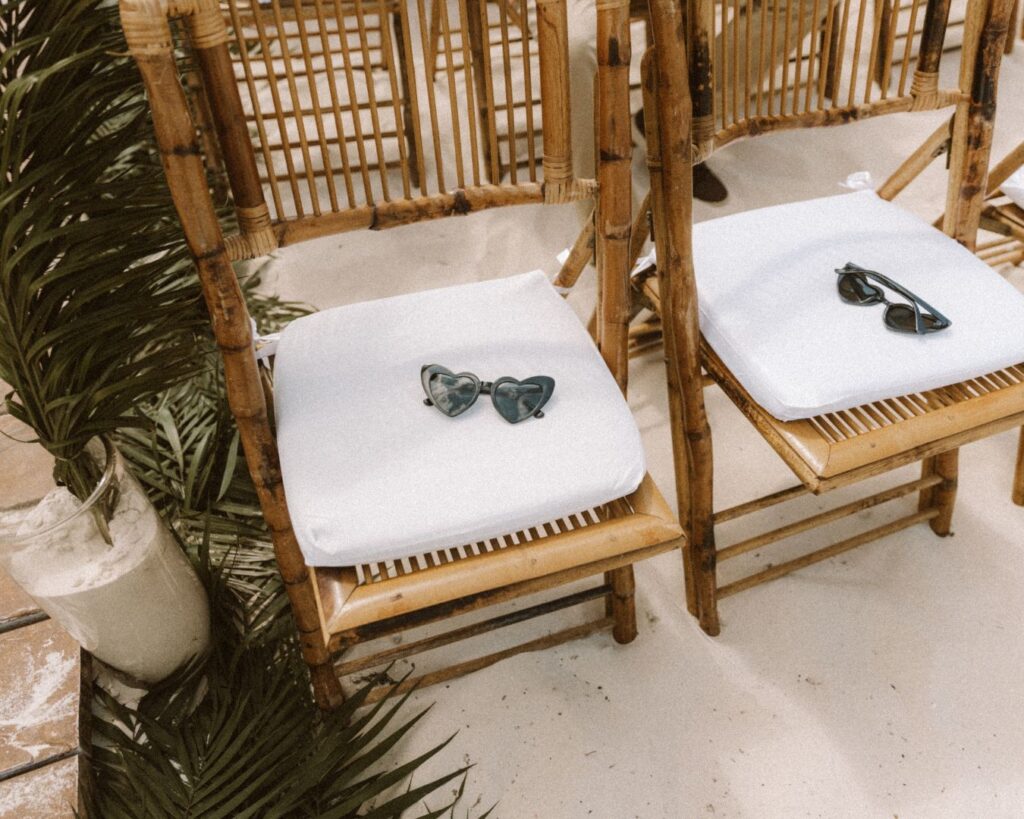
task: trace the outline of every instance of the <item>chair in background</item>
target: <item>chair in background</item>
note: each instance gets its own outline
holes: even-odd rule
[[[957,484],[958,447],[1024,422],[1024,349],[1018,329],[1024,322],[1024,297],[972,254],[984,197],[999,65],[1010,15],[1010,0],[970,0],[957,88],[940,88],[939,73],[949,0],[914,3],[924,20],[914,73],[905,61],[890,86],[874,87],[880,26],[871,31],[866,4],[843,0],[829,16],[826,31],[839,27],[838,42],[828,35],[803,94],[781,93],[791,104],[774,110],[759,102],[748,110],[716,100],[720,73],[708,44],[714,42],[716,21],[711,0],[690,1],[685,26],[674,0],[650,1],[655,47],[645,55],[645,100],[657,274],[637,281],[637,300],[659,312],[663,320],[680,517],[688,538],[684,553],[688,606],[708,634],[719,633],[718,600],[926,520],[937,535],[949,534]],[[783,129],[835,125],[870,116],[954,107],[946,206],[941,232],[888,202],[889,191],[855,193],[757,210],[693,225],[689,168],[736,139]],[[713,510],[711,434],[704,406],[702,366],[800,479],[801,484],[725,510]],[[834,269],[848,261],[881,268],[957,316],[947,336],[899,336],[883,327],[881,309],[844,305],[837,296]],[[724,547],[716,546],[716,526],[806,493],[818,494],[921,461],[920,478]],[[781,540],[911,494],[918,496],[917,510],[818,550],[721,585],[718,565]],[[992,348],[957,342],[957,319]],[[943,380],[951,356],[958,358],[958,376]],[[765,80],[759,72],[751,74],[756,88]]]
[[[920,36],[922,20],[915,14],[913,3],[881,1],[874,4],[874,13],[879,17],[880,41],[888,46],[880,51],[876,65],[876,81],[883,85],[891,81],[891,62],[886,59],[886,50],[900,54],[905,47],[908,35],[912,29],[915,36]],[[966,0],[955,0],[951,4],[950,16],[947,25],[947,36],[944,43],[944,51],[959,49],[966,18]],[[1012,54],[1018,36],[1024,36],[1019,30],[1020,0],[1014,0],[1005,47],[1005,54]],[[897,62],[917,60],[916,49],[912,48],[904,59],[897,57]]]
[[[409,33],[408,14],[417,13],[423,37],[384,40],[406,54],[406,105],[374,97],[373,82],[398,83],[395,55],[383,57],[384,77],[332,63],[340,30],[364,28],[372,3],[272,2],[257,11],[245,0],[121,1],[123,28],[146,85],[169,186],[199,273],[224,365],[228,396],[270,533],[319,705],[328,709],[344,699],[339,677],[590,600],[605,602],[599,618],[417,678],[429,685],[511,656],[610,627],[619,643],[636,636],[632,563],[681,545],[681,529],[644,469],[638,432],[626,406],[630,159],[628,78],[619,58],[629,53],[628,4],[602,3],[597,13],[601,164],[597,180],[575,178],[570,146],[566,14],[563,0],[536,3],[544,152],[541,167],[501,185],[485,183],[471,63],[446,88],[420,82],[429,50],[424,0],[396,6],[402,30]],[[282,335],[274,369],[276,430],[233,262],[316,237],[365,227],[376,230],[507,205],[569,202],[596,196],[596,249],[601,282],[599,352],[564,301],[539,273],[336,308],[293,322]],[[544,417],[507,425],[482,398],[468,414],[454,420],[423,404],[420,365],[479,366],[479,377],[554,375],[558,384]],[[178,77],[174,30],[185,28],[228,178],[239,232],[226,233],[212,203],[196,128]],[[352,659],[350,647],[596,575],[598,585]],[[400,138],[387,160],[380,143],[387,127]],[[376,145],[377,163],[364,162],[362,133]],[[310,81],[321,60],[329,81]],[[370,701],[389,690],[379,685]]]
[[[1001,186],[1024,165],[1024,141],[1013,149],[990,169],[987,176],[984,200],[978,225],[982,231],[995,237],[976,243],[975,250],[978,257],[996,269],[1024,263],[1024,210],[1002,192]],[[933,161],[951,150],[951,126],[943,124],[931,135],[879,190],[880,195],[889,198],[896,196]],[[1012,494],[1013,503],[1024,506],[1024,428],[1020,437]],[[1016,30],[1011,26],[1011,35]]]

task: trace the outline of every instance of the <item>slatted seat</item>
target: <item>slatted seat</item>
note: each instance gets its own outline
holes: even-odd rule
[[[322,605],[322,627],[336,644],[362,634],[360,627],[395,617],[442,607],[450,615],[452,602],[472,598],[474,607],[491,593],[504,594],[508,576],[515,575],[520,582],[533,584],[537,589],[548,588],[564,580],[564,571],[578,578],[610,570],[678,546],[680,530],[672,512],[651,479],[647,476],[634,493],[614,503],[495,538],[394,561],[368,563],[342,568],[319,567],[314,569]],[[585,555],[584,565],[592,564],[582,571],[580,553]],[[378,635],[379,627],[368,631]]]
[[[701,343],[702,367],[759,430],[811,493],[818,494],[862,479],[898,465],[913,462],[945,447],[953,437],[959,446],[1024,422],[1024,363],[939,389],[895,397],[802,420],[780,421],[756,403],[705,341]],[[645,301],[656,310],[661,310],[657,278],[648,276],[642,284]]]
[[[704,360],[707,370],[738,407],[747,415],[806,486],[816,494],[860,480],[901,464],[917,461],[951,445],[959,446],[1020,424],[1024,419],[1024,364],[944,388],[880,401],[803,420],[784,422],[774,418],[751,400],[744,389],[706,346]]]

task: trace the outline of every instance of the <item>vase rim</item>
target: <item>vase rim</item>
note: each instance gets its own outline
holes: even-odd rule
[[[117,465],[117,451],[111,439],[105,435],[100,435],[91,440],[97,440],[103,445],[105,460],[103,472],[99,480],[93,490],[89,495],[73,513],[52,524],[23,536],[12,536],[3,538],[8,544],[15,545],[23,544],[65,526],[91,510],[94,505],[105,495],[114,479]]]

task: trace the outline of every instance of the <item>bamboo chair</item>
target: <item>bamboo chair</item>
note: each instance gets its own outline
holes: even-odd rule
[[[975,246],[976,256],[998,270],[1006,265],[1018,265],[1024,262],[1024,210],[1003,194],[1000,188],[1013,173],[1024,166],[1024,141],[992,167],[987,176],[984,199],[979,221],[979,228],[997,238],[977,242]],[[941,124],[879,189],[879,195],[886,199],[894,199],[935,160],[949,153],[952,141],[952,122]],[[1024,429],[1022,429],[1011,499],[1018,505],[1024,505]],[[942,228],[943,216],[936,221],[936,227]],[[1010,27],[1011,35],[1016,28]]]
[[[478,131],[458,118],[472,110],[472,77],[463,83],[467,98],[442,99],[432,83],[408,83],[410,121],[392,101],[387,112],[369,100],[364,125],[378,142],[385,112],[411,133],[421,182],[413,187],[410,153],[400,152],[396,169],[379,162],[372,177],[366,162],[354,169],[359,144],[345,139],[353,120],[346,106],[368,98],[352,91],[363,72],[341,73],[343,89],[331,85],[324,99],[311,84],[309,103],[301,101],[289,60],[277,59],[282,51],[247,41],[246,0],[120,0],[125,35],[148,91],[157,141],[188,246],[195,259],[224,364],[229,401],[268,526],[318,703],[328,709],[345,699],[339,677],[590,600],[605,601],[599,618],[405,682],[404,688],[450,679],[523,651],[539,649],[607,628],[618,642],[630,642],[636,635],[632,563],[681,545],[681,529],[648,475],[627,495],[582,512],[569,512],[475,542],[393,560],[383,558],[345,566],[313,566],[304,556],[290,513],[301,499],[285,489],[270,403],[269,372],[257,364],[247,310],[231,263],[319,236],[365,228],[377,230],[506,205],[569,202],[594,196],[601,189],[595,216],[601,291],[600,357],[596,364],[629,419],[621,394],[627,383],[625,304],[629,300],[628,265],[630,162],[628,78],[618,58],[629,52],[628,4],[604,3],[597,15],[599,38],[598,97],[602,113],[597,134],[603,157],[597,180],[575,178],[570,150],[566,14],[563,0],[542,0],[537,5],[544,134],[543,177],[533,172],[499,186],[483,182]],[[228,178],[239,231],[227,234],[216,217],[197,133],[179,78],[174,30],[186,29]],[[397,646],[335,666],[334,656],[353,646],[597,575],[599,584]],[[329,33],[354,22],[361,29],[370,6],[339,7],[318,1],[288,46],[303,65],[318,55],[329,61]],[[418,497],[381,497],[379,510],[348,510],[381,527]],[[276,83],[258,87],[251,72],[256,61],[289,79],[291,100],[275,96]],[[421,78],[427,43],[404,39],[411,81]],[[408,15],[417,13],[424,33],[426,10],[420,1],[397,6],[403,28],[409,32]],[[368,698],[375,701],[389,689],[379,685]],[[283,3],[273,0],[272,14],[284,14]]]
[[[978,247],[978,255],[991,265],[998,267],[1008,264],[1019,265],[1024,262],[1024,210],[1001,195],[1000,187],[1010,175],[1024,166],[1024,141],[992,168],[988,176],[985,205],[981,217],[981,227],[989,232],[997,234],[999,238]],[[1024,507],[1024,427],[1020,435],[1012,493],[1012,500],[1016,504]],[[1012,37],[1016,29],[1011,28]]]
[[[919,59],[911,77],[905,63],[891,87],[871,85],[880,44],[877,29],[865,32],[866,4],[844,0],[830,16],[827,28],[840,27],[839,48],[818,55],[815,79],[803,94],[782,93],[783,107],[758,104],[748,112],[717,101],[716,57],[704,44],[714,42],[711,0],[697,0],[689,5],[688,26],[682,24],[680,7],[672,0],[650,0],[655,46],[644,59],[645,95],[653,220],[658,262],[657,274],[638,283],[638,299],[661,313],[664,322],[670,408],[680,514],[688,538],[684,553],[688,608],[709,635],[719,633],[718,600],[926,520],[937,535],[949,534],[956,491],[958,446],[1021,424],[1024,419],[1024,365],[1013,366],[963,383],[794,421],[780,421],[758,404],[702,336],[698,322],[698,295],[694,269],[690,167],[736,139],[776,130],[832,125],[890,113],[955,107],[943,232],[973,250],[983,200],[995,105],[995,87],[1010,14],[1009,0],[972,0],[967,16],[958,88],[942,89],[937,82],[949,0],[930,0],[924,9]],[[702,366],[801,480],[797,486],[728,509],[713,511],[711,436],[704,406]],[[809,492],[818,494],[919,461],[923,464],[921,478],[725,547],[716,547],[715,526]],[[903,496],[919,494],[917,511],[799,558],[780,563],[720,586],[716,564]],[[823,92],[830,75],[834,89],[832,99]]]

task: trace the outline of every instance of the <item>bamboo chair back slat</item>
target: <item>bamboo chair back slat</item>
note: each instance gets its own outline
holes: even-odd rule
[[[964,97],[959,88],[940,88],[938,70],[944,45],[951,0],[687,0],[685,12],[693,106],[693,132],[699,160],[738,138],[786,128],[839,124],[887,113],[928,110],[954,105]],[[971,32],[958,32],[958,36],[977,36],[977,26]]]
[[[571,157],[566,0],[504,3],[464,0],[220,0],[227,57],[201,59],[192,84],[205,90],[201,113],[217,135],[239,218],[240,235],[226,238],[231,258],[250,258],[286,244],[338,231],[384,227],[506,204],[571,201],[592,196],[596,183],[574,178]]]

